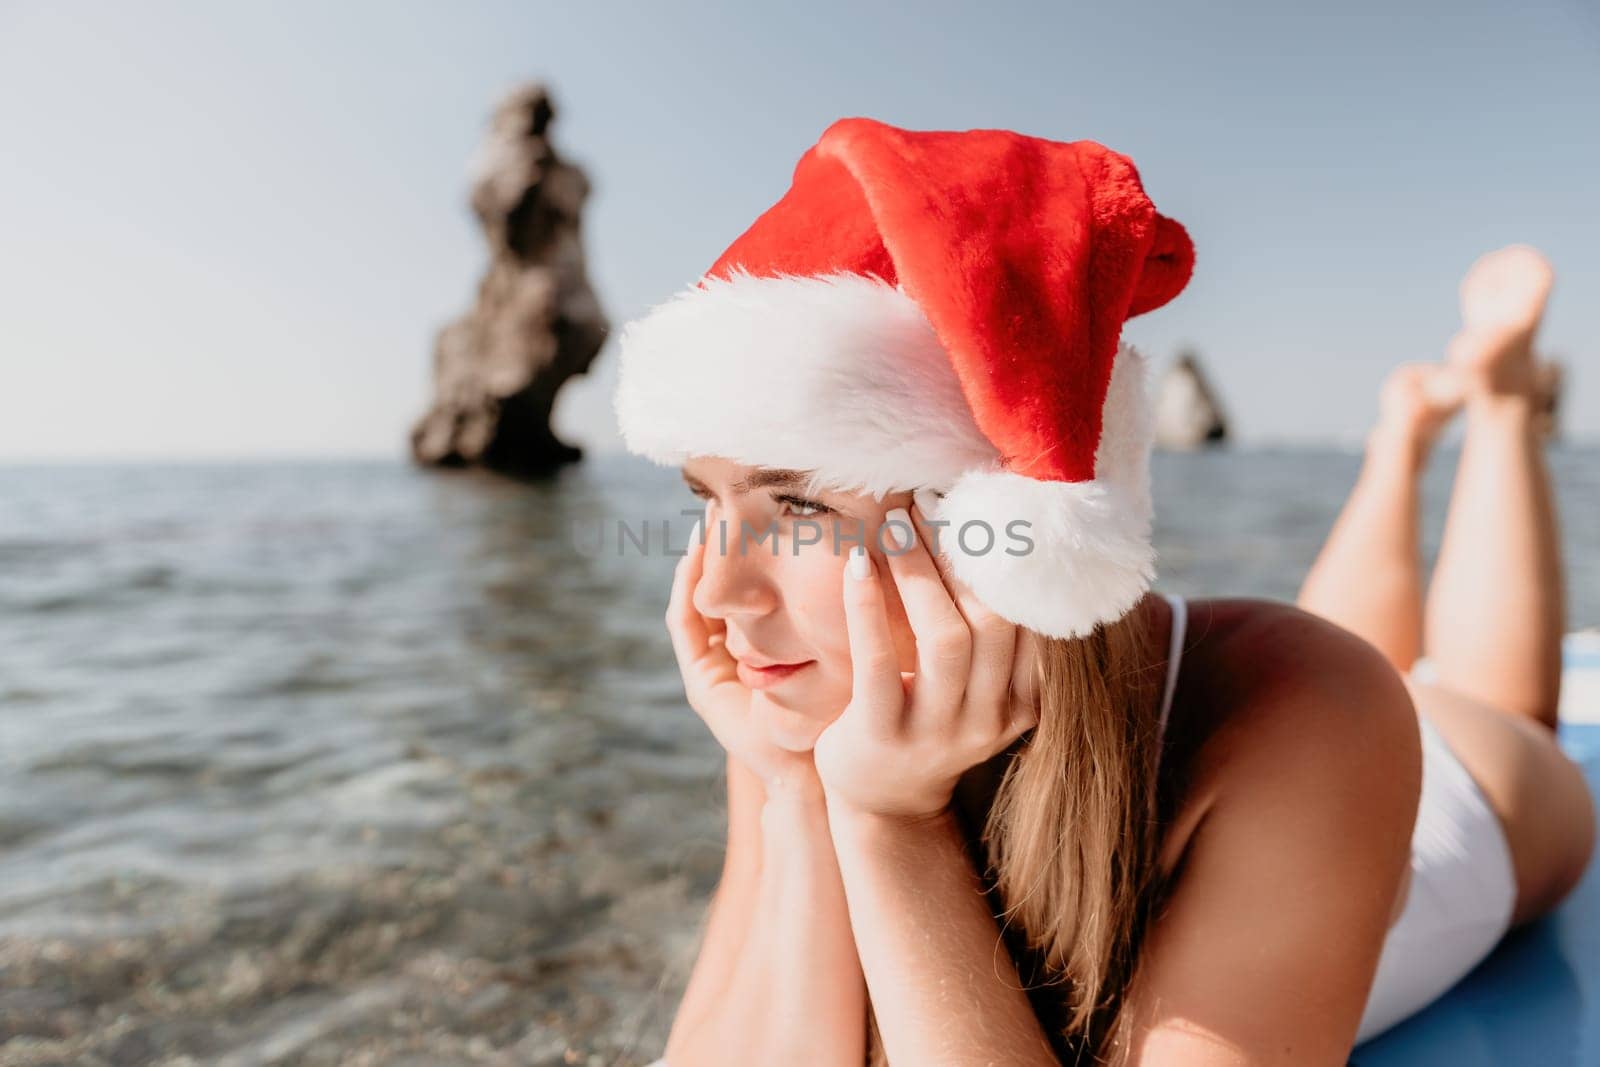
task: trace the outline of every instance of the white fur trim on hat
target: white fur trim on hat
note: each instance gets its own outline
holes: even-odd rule
[[[901,290],[871,277],[842,273],[818,277],[733,275],[684,290],[622,330],[620,381],[613,400],[621,433],[628,450],[670,467],[694,455],[718,456],[746,464],[818,472],[812,487],[883,495],[916,486],[947,487],[966,469],[997,459],[996,449],[976,426],[949,358],[920,308]]]

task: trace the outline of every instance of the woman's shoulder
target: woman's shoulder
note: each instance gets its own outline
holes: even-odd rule
[[[1174,769],[1182,782],[1175,823],[1191,830],[1220,813],[1219,799],[1255,797],[1263,803],[1302,803],[1313,806],[1342,805],[1344,816],[1358,820],[1401,815],[1414,802],[1420,774],[1420,748],[1414,707],[1401,676],[1376,648],[1347,630],[1285,602],[1252,598],[1192,599],[1170,732]],[[1230,805],[1228,818],[1250,818],[1250,803]]]
[[[1179,672],[1179,690],[1186,700],[1188,724],[1207,739],[1252,736],[1281,723],[1293,723],[1297,730],[1321,724],[1329,728],[1372,726],[1394,717],[1396,697],[1409,707],[1409,696],[1399,674],[1378,649],[1350,631],[1287,602],[1255,598],[1190,599],[1189,618]],[[1352,697],[1380,695],[1391,697],[1375,705]],[[1309,720],[1309,712],[1323,711]]]

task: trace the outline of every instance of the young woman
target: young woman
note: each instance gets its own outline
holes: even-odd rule
[[[1086,627],[1054,624],[1060,593],[1016,607],[941,541],[937,520],[959,493],[817,491],[806,473],[706,451],[682,461],[682,475],[707,509],[676,572],[666,619],[689,701],[727,751],[729,827],[725,869],[662,1064],[1049,1064],[1097,1059],[1143,1064],[1342,1064],[1353,1044],[1426,1005],[1483,958],[1509,926],[1547,912],[1580,878],[1595,832],[1587,786],[1554,741],[1563,603],[1554,514],[1533,418],[1531,342],[1550,281],[1536,254],[1514,248],[1480,261],[1463,287],[1466,323],[1443,366],[1403,368],[1387,383],[1360,480],[1295,606],[1251,599],[1184,600],[1148,593]],[[1464,406],[1468,429],[1445,539],[1424,610],[1417,541],[1417,477],[1440,424]],[[803,523],[907,533],[837,554],[803,536]],[[1094,474],[1110,486],[1117,398],[1114,372]],[[779,552],[722,549],[742,525],[775,531]],[[1075,570],[1073,588],[1098,597],[1111,571]],[[1424,649],[1438,671],[1436,684],[1408,676]],[[1091,496],[1109,509],[1137,505],[1110,491]],[[905,283],[909,242],[896,236],[897,270]],[[878,188],[867,196],[881,219],[892,212]],[[850,172],[885,174],[881,156]],[[1073,528],[1074,550],[1094,540]]]

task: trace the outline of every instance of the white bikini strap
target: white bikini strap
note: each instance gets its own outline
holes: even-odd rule
[[[1187,617],[1186,602],[1183,597],[1170,594],[1162,594],[1171,607],[1173,615],[1163,699],[1159,715],[1158,738],[1163,738],[1174,694],[1183,647]]]

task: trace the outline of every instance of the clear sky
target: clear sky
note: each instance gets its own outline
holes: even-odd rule
[[[785,188],[796,158],[835,117],[862,114],[912,128],[1006,127],[1064,140],[1093,138],[1133,157],[1157,206],[1189,227],[1199,254],[1194,282],[1174,304],[1131,322],[1125,334],[1163,366],[1180,344],[1194,343],[1210,365],[1241,439],[1254,443],[1359,441],[1385,369],[1400,360],[1437,358],[1457,322],[1455,283],[1478,253],[1518,240],[1544,248],[1559,273],[1544,343],[1571,362],[1568,434],[1592,441],[1600,432],[1600,10],[1597,0],[1407,3],[874,4],[870,3],[33,3],[0,3],[0,459],[402,455],[409,426],[426,404],[433,330],[467,306],[483,264],[482,241],[466,208],[466,167],[496,96],[520,79],[544,77],[557,95],[556,144],[589,171],[595,190],[585,222],[593,283],[617,326],[690,281]],[[569,385],[558,408],[558,430],[601,451],[618,448],[609,407],[616,355],[608,346],[591,375]]]

